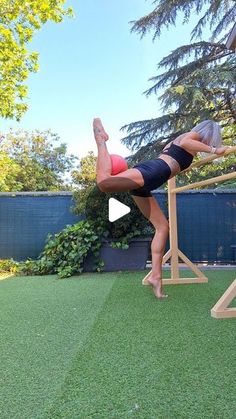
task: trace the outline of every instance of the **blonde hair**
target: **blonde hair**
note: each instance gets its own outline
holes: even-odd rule
[[[210,146],[217,147],[219,147],[222,143],[221,128],[218,123],[215,122],[211,120],[206,120],[202,122],[193,127],[191,131],[195,131],[196,132],[200,135],[201,141],[201,142]]]

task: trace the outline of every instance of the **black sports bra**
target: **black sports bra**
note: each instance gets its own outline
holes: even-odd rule
[[[163,150],[161,154],[169,155],[177,161],[181,169],[181,171],[188,168],[191,164],[194,156],[190,153],[188,152],[180,146],[177,145],[173,143],[172,142],[169,148]]]

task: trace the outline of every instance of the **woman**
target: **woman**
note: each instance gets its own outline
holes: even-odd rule
[[[100,118],[95,118],[93,122],[94,134],[98,149],[97,168],[97,184],[100,190],[104,192],[109,192],[130,191],[133,198],[142,213],[153,225],[155,229],[155,234],[151,244],[152,260],[152,275],[148,279],[149,284],[153,287],[154,294],[158,298],[162,298],[166,297],[162,290],[162,260],[169,231],[168,221],[162,212],[156,200],[151,196],[151,191],[160,186],[172,177],[189,167],[194,157],[198,152],[211,153],[219,155],[223,155],[229,147],[221,146],[222,139],[219,125],[213,121],[209,120],[204,121],[197,125],[190,131],[179,136],[165,147],[161,154],[156,159],[142,162],[127,170],[117,175],[111,175],[111,160],[106,146],[106,142],[109,138],[103,127]]]

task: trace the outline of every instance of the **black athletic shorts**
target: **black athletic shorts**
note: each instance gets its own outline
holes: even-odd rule
[[[158,158],[157,159],[145,161],[138,164],[132,167],[138,169],[141,173],[143,177],[144,181],[144,186],[130,191],[131,195],[145,197],[151,197],[151,191],[157,188],[166,183],[169,178],[171,174],[171,170],[167,163],[163,160]]]

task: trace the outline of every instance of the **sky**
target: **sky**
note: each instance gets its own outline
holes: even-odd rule
[[[139,18],[153,10],[154,6],[151,0],[86,0],[82,1],[68,0],[66,4],[74,9],[75,18],[67,18],[59,24],[49,22],[38,31],[30,45],[30,49],[39,52],[40,71],[31,75],[27,83],[29,88],[28,99],[29,109],[20,122],[0,119],[0,131],[5,134],[10,129],[39,130],[43,131],[50,129],[59,135],[62,142],[66,143],[68,151],[80,158],[86,155],[90,150],[96,151],[92,130],[92,119],[100,116],[110,137],[108,147],[110,153],[119,154],[125,157],[132,153],[119,141],[125,134],[119,130],[124,125],[138,120],[156,118],[160,113],[160,106],[156,96],[152,95],[148,98],[142,93],[153,84],[148,79],[157,74],[157,63],[177,47],[189,41],[189,27],[180,24],[170,30],[164,30],[160,39],[153,42],[151,32],[141,40],[139,34],[130,32],[131,26],[130,22]]]

